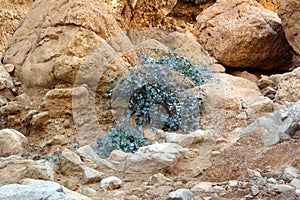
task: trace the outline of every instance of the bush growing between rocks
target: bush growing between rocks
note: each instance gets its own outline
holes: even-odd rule
[[[112,96],[112,104],[115,104],[115,111],[119,121],[118,128],[112,128],[107,136],[97,138],[98,147],[96,151],[100,157],[107,157],[113,150],[118,149],[128,152],[136,152],[140,147],[151,144],[144,139],[143,128],[150,124],[152,128],[160,128],[166,131],[177,131],[180,129],[185,133],[196,130],[200,128],[199,122],[200,106],[202,105],[205,94],[203,90],[199,87],[206,83],[211,77],[206,73],[208,66],[196,66],[190,60],[171,51],[157,50],[150,49],[150,56],[143,52],[139,52],[140,63],[132,69],[130,74],[118,83],[108,96]],[[188,90],[196,88],[197,94],[192,93]],[[136,126],[136,128],[132,126],[132,118]],[[121,105],[127,105],[124,109]],[[153,107],[159,108],[153,111]]]

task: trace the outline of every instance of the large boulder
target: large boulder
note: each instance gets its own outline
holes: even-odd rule
[[[80,0],[69,1],[59,0],[52,0],[50,1],[36,1],[28,12],[28,14],[15,33],[4,56],[4,63],[11,63],[15,64],[21,80],[27,87],[34,86],[46,88],[50,88],[60,83],[73,83],[78,69],[84,62],[84,58],[92,52],[97,47],[104,43],[106,39],[116,36],[122,33],[114,18],[107,9],[103,2],[95,0],[88,1]],[[110,52],[115,52],[114,47],[118,50],[123,47],[126,48],[124,44],[127,40],[123,39],[113,44]]]
[[[285,38],[280,19],[274,12],[265,9],[255,1],[251,0],[219,0],[217,3],[205,10],[197,17],[197,22],[195,25],[196,34],[200,43],[209,53],[223,64],[232,67],[250,67],[268,70],[287,70],[290,66],[292,57],[290,53],[291,48]]]
[[[281,19],[282,21],[282,25],[287,39],[289,43],[298,54],[300,54],[300,38],[299,34],[300,30],[299,22],[300,16],[300,1],[296,0],[279,0],[278,7],[278,15]]]

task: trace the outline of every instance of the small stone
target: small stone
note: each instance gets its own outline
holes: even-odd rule
[[[85,187],[87,188],[81,188],[78,192],[86,196],[91,197],[97,197],[98,194],[97,191],[90,187]]]
[[[300,189],[300,180],[296,178],[294,178],[290,183],[290,185],[294,186],[296,189]]]
[[[102,178],[104,174],[104,173],[98,171],[88,167],[83,166],[82,168],[83,172],[83,184],[87,184],[92,183],[99,182]]]
[[[8,73],[12,73],[14,71],[15,67],[13,64],[6,64],[5,63],[4,68]]]
[[[256,196],[260,191],[258,187],[259,186],[254,185],[251,187],[251,191],[254,196]]]
[[[0,107],[3,106],[8,105],[8,101],[7,98],[6,98],[2,96],[0,96]]]
[[[238,186],[238,182],[234,180],[230,180],[229,182],[228,180],[228,185],[231,187],[237,187]]]
[[[267,180],[268,183],[276,184],[277,182],[277,180],[273,178],[270,178],[268,179]]]
[[[212,200],[212,197],[208,196],[209,197],[204,197],[203,200]]]
[[[299,175],[299,170],[298,170],[295,168],[291,166],[288,166],[284,168],[283,173],[283,179],[291,181],[292,180],[295,178],[297,178]]]
[[[70,120],[69,119],[65,119],[63,123],[63,127],[66,128],[70,128]]]
[[[295,193],[299,198],[300,196],[300,189],[296,189]]]
[[[269,87],[264,88],[262,91],[263,95],[267,96],[270,95],[275,95],[276,94],[276,90],[274,88],[267,86]]]
[[[157,174],[156,174],[152,176],[151,177],[149,183],[148,181],[148,185],[164,184],[166,184],[166,182],[171,182],[171,179],[166,178],[163,174],[159,173]]]
[[[164,199],[167,200],[187,200],[191,199],[192,195],[193,197],[193,192],[187,189],[179,189],[177,190],[172,192],[168,194],[168,196]]]
[[[139,200],[139,198],[134,195],[128,195],[130,196],[126,196],[124,200]]]
[[[108,190],[114,190],[120,188],[122,184],[122,180],[117,177],[113,176],[106,178],[102,180],[101,179],[100,185],[101,183],[101,188]]]
[[[257,84],[260,89],[263,89],[269,86],[272,87],[276,86],[274,85],[276,84],[272,81],[266,76],[261,76],[263,77],[259,80],[258,80]]]
[[[250,178],[262,178],[261,173],[258,171],[250,169],[247,169],[247,172]]]

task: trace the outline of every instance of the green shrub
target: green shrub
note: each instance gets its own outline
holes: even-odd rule
[[[126,129],[123,129],[111,128],[108,135],[101,137],[100,136],[97,140],[98,147],[95,150],[98,155],[102,158],[104,158],[108,157],[113,150],[117,150],[117,149],[121,150],[125,152],[132,153],[136,152],[140,147],[149,145],[150,143],[144,139],[143,134],[143,133],[136,130],[135,128],[131,127],[126,127]]]

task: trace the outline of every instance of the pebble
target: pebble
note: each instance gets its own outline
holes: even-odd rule
[[[177,190],[172,192],[168,194],[168,196],[164,199],[167,200],[190,200],[193,195],[193,192],[191,190],[185,189],[179,189]]]
[[[101,188],[109,190],[114,190],[120,188],[122,184],[122,180],[117,177],[113,176],[106,178],[100,181],[102,182],[100,182]]]
[[[258,187],[259,186],[253,185],[251,188],[252,193],[255,197],[258,193],[259,194],[260,191]]]
[[[290,183],[290,185],[294,186],[296,189],[300,189],[300,180],[296,178],[294,178]]]

